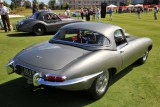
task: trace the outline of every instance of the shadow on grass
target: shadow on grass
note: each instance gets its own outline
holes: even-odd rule
[[[8,37],[29,37],[34,36],[33,33],[26,33],[22,32],[24,33],[16,32],[11,33],[13,34],[7,34]]]
[[[13,32],[11,35],[11,33],[6,35],[9,37],[31,37],[36,36],[36,35],[32,33],[22,32]],[[49,33],[47,33],[44,35],[39,35],[42,36],[52,36],[57,32],[52,33],[54,32],[51,33],[50,31]]]
[[[94,102],[94,101],[90,99],[90,98],[86,93],[85,91],[69,91],[59,90],[54,88],[46,87],[44,89],[40,89],[36,91],[33,91],[34,87],[30,86],[32,87],[25,88],[26,82],[27,81],[23,78],[20,78],[13,80],[0,85],[0,106],[3,107],[43,107],[80,107],[85,106],[89,104]],[[111,85],[112,85],[117,81],[130,72],[133,68],[137,66],[138,65],[133,64],[127,68],[119,73],[114,77],[112,82]]]
[[[112,85],[118,81],[119,80],[130,72],[134,70],[132,69],[139,66],[136,62],[134,63],[120,72],[113,77],[111,82],[111,86]]]
[[[25,88],[26,82],[27,81],[23,78],[19,78],[8,82],[1,85],[0,86],[0,106],[3,107],[81,107],[89,104],[93,102],[86,94],[86,92],[82,91],[68,91],[60,90],[52,88],[46,87],[44,89],[40,89],[36,91],[33,91],[33,88],[35,87],[31,87]]]

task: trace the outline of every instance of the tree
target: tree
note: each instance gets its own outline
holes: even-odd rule
[[[12,1],[15,5],[15,8],[20,7],[21,7],[21,4],[23,0],[11,0],[11,3]]]
[[[153,0],[152,3],[153,4],[159,5],[157,4],[159,4],[159,0]]]
[[[12,1],[10,6],[11,10],[15,9],[15,3],[13,2]]]
[[[3,1],[3,4],[7,7],[9,7],[9,4],[7,2]]]
[[[69,4],[66,2],[64,2],[63,6],[66,10],[67,9],[69,8]]]
[[[24,4],[25,7],[27,8],[31,8],[31,2],[27,0],[26,0]]]
[[[39,9],[43,9],[45,7],[43,6],[47,6],[43,3],[45,2],[41,2],[39,5]]]
[[[62,11],[64,8],[62,4],[61,7]]]
[[[32,3],[34,4],[38,4],[38,1],[37,0],[33,0]]]
[[[126,2],[127,5],[131,4],[131,0],[127,0],[127,4]]]
[[[54,9],[55,7],[56,0],[50,0],[48,3],[48,5],[50,9]]]
[[[144,4],[154,4],[158,5],[159,4],[159,0],[144,0]]]

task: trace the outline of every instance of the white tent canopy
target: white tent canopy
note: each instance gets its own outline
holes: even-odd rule
[[[143,4],[136,4],[135,7],[143,7]]]
[[[111,4],[108,6],[107,7],[109,8],[113,8],[118,6]]]
[[[126,7],[134,7],[134,5],[130,4]]]

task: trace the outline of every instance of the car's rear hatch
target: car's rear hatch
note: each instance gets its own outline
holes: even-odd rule
[[[51,69],[56,70],[61,69],[68,64],[74,60],[75,60],[85,54],[89,53],[89,51],[79,48],[71,46],[59,44],[51,44],[47,42],[43,43],[42,43],[29,48],[25,50],[17,56],[19,60],[23,61],[24,62],[33,66],[34,66],[46,69]]]

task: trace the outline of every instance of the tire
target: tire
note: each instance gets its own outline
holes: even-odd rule
[[[104,96],[104,95],[106,92],[109,86],[110,80],[110,74],[108,70],[107,71],[99,75],[94,81],[90,89],[89,88],[89,92],[91,96],[94,100],[97,100]]]
[[[45,33],[45,29],[44,25],[40,24],[38,24],[34,26],[33,29],[33,33],[38,36],[41,35],[43,35]]]
[[[147,50],[141,58],[137,61],[139,63],[137,64],[141,64],[140,65],[145,63],[148,57],[149,51]]]

